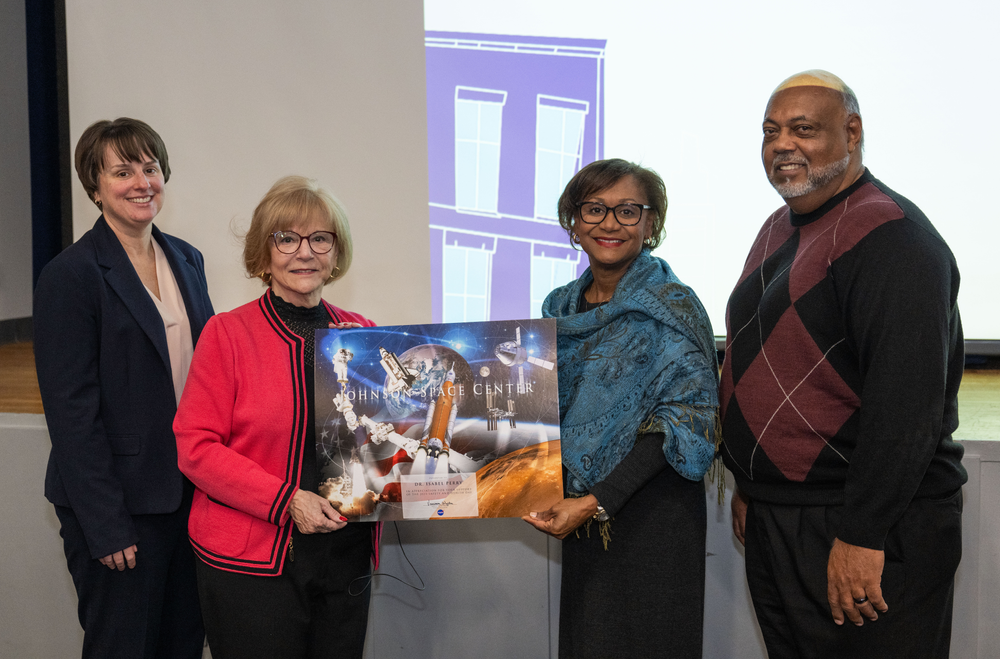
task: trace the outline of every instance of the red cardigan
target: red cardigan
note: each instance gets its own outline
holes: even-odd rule
[[[291,532],[289,505],[298,488],[304,448],[308,405],[303,366],[303,342],[277,317],[269,292],[256,301],[210,318],[201,334],[173,425],[177,440],[179,468],[196,486],[189,522],[189,533],[195,552],[206,563],[220,569],[265,576],[280,575]],[[324,303],[334,322],[356,322],[369,328],[375,323],[359,315]]]

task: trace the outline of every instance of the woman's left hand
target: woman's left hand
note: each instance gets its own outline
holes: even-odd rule
[[[289,512],[299,531],[304,534],[325,533],[338,530],[347,524],[347,518],[337,511],[327,499],[311,492],[300,489],[296,491],[289,506]]]
[[[356,322],[343,321],[345,322],[336,323],[330,322],[328,325],[329,329],[342,329],[361,328],[364,326]]]
[[[589,494],[583,497],[563,499],[554,505],[547,511],[530,513],[522,519],[541,531],[561,540],[574,531],[597,512],[598,502],[594,495]]]

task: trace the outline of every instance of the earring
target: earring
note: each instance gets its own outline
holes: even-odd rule
[[[97,208],[102,209],[103,208],[102,203],[100,200],[95,198],[94,201],[94,203],[99,207]]]
[[[270,285],[271,281],[271,274],[264,271],[262,271],[258,276],[262,281],[266,285]]]
[[[578,245],[581,244],[581,240],[578,234],[572,232],[571,236],[572,242]]]
[[[653,243],[652,238],[647,238],[643,241],[645,246],[652,247]]]

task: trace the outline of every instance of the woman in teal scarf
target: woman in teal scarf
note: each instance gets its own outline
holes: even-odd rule
[[[705,562],[706,506],[703,478],[714,458],[717,441],[717,363],[713,332],[707,314],[693,291],[678,280],[666,262],[650,254],[662,242],[667,201],[664,184],[655,172],[617,158],[588,164],[568,184],[559,201],[560,223],[589,257],[591,267],[578,279],[551,292],[543,304],[542,315],[558,319],[557,348],[562,447],[566,497],[547,511],[533,512],[524,519],[540,530],[564,541],[560,622],[560,657],[701,657]]]

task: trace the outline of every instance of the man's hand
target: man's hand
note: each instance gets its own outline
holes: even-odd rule
[[[879,619],[876,611],[884,613],[888,610],[888,606],[883,599],[880,585],[884,562],[884,552],[853,545],[835,539],[828,561],[828,598],[834,622],[838,625],[843,625],[845,614],[857,627],[864,624],[863,616],[872,621]]]
[[[341,515],[332,505],[329,500],[314,493],[299,489],[295,494],[289,507],[289,512],[299,531],[305,534],[324,533],[338,530],[347,524],[347,518]]]
[[[735,537],[741,544],[745,546],[745,522],[749,502],[749,498],[741,492],[738,488],[734,488],[733,496],[731,500],[732,524]]]
[[[124,571],[125,567],[132,569],[136,566],[136,557],[137,547],[134,543],[133,545],[110,555],[98,559],[101,564],[113,570],[116,569],[120,571]]]
[[[527,516],[522,517],[522,519],[541,531],[562,540],[597,512],[598,501],[594,495],[589,494],[583,497],[563,499],[552,506],[549,510],[541,512],[532,512]]]

